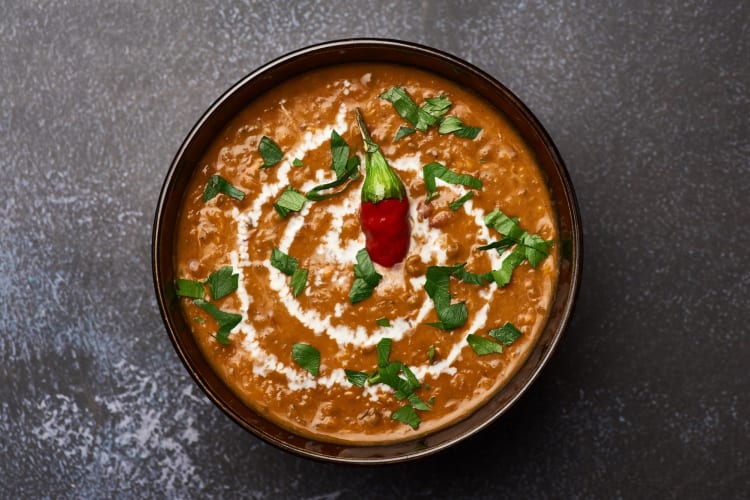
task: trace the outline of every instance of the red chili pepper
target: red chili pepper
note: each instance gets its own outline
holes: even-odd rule
[[[362,187],[360,220],[362,229],[366,239],[366,248],[372,261],[386,267],[391,267],[404,259],[408,251],[410,241],[409,204],[404,185],[396,173],[391,168],[377,145],[370,136],[359,109],[356,109],[357,120],[365,146],[365,179]]]

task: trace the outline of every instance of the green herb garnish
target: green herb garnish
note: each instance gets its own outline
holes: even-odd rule
[[[266,136],[263,136],[259,144],[258,150],[264,162],[261,166],[261,168],[267,168],[272,167],[279,163],[283,157],[283,154],[280,148],[273,140]]]
[[[274,205],[274,208],[281,217],[284,218],[292,211],[300,212],[304,206],[307,200],[305,196],[289,186],[288,185]]]
[[[452,211],[456,211],[460,209],[468,200],[472,199],[474,195],[474,191],[469,191],[459,198],[455,200],[448,205]]]
[[[417,414],[415,408],[410,404],[408,404],[395,411],[391,414],[392,419],[396,420],[411,426],[414,430],[418,429],[421,420]]]
[[[348,183],[342,190],[329,193],[321,194],[321,192],[338,187],[358,177],[360,161],[359,157],[355,155],[349,158],[351,149],[341,136],[334,129],[331,134],[330,142],[332,161],[330,168],[336,173],[336,180],[319,185],[307,192],[305,196],[312,201],[321,201],[327,199],[344,192],[349,185]]]
[[[298,268],[299,264],[298,259],[288,255],[277,248],[273,248],[270,261],[272,267],[291,277],[291,285],[293,296],[296,297],[300,295],[307,285],[308,273],[307,269]]]
[[[428,324],[444,330],[451,330],[461,326],[468,320],[468,313],[465,302],[451,304],[451,296],[449,288],[450,278],[455,271],[455,267],[433,266],[429,266],[426,272],[426,279],[424,287],[428,295],[433,301],[439,321],[434,323]]]
[[[345,370],[346,377],[352,384],[358,387],[364,387],[369,377],[367,373],[359,371]]]
[[[495,353],[502,353],[504,349],[502,345],[492,340],[472,334],[469,334],[466,339],[471,347],[479,356],[483,356]]]
[[[292,357],[296,364],[297,364],[314,376],[318,376],[320,365],[320,352],[314,347],[308,344],[301,343],[297,343],[292,346]]]
[[[394,87],[381,94],[380,97],[392,103],[396,111],[402,118],[411,123],[413,128],[401,127],[394,142],[407,135],[417,130],[424,132],[431,126],[435,124],[442,115],[446,113],[452,104],[450,100],[444,95],[439,97],[427,98],[421,106],[417,106],[413,100],[403,88],[399,87]]]
[[[392,344],[392,339],[385,337],[380,340],[377,344],[376,349],[378,357],[378,366],[382,368],[388,365]]]
[[[464,138],[472,139],[476,138],[479,133],[482,129],[478,127],[465,126],[460,119],[454,116],[447,116],[442,118],[441,118],[438,130],[439,134],[449,134],[451,133],[459,137]]]
[[[219,326],[219,329],[216,334],[215,337],[217,341],[228,346],[229,342],[228,337],[231,331],[242,319],[242,315],[226,312],[219,309],[214,305],[202,299],[194,299],[193,303],[204,310],[216,320]]]
[[[519,248],[515,248],[502,262],[500,268],[491,272],[494,282],[500,287],[507,285],[511,280],[514,269],[520,265],[525,259],[525,255],[523,250]]]
[[[450,266],[429,266],[426,273],[426,279],[424,287],[428,295],[433,301],[437,315],[440,321],[428,324],[444,330],[451,330],[462,326],[468,318],[468,312],[464,302],[451,304],[450,283],[450,278],[453,277],[469,284],[483,286],[490,282],[493,278],[491,273],[477,274],[469,272],[465,268],[466,263]]]
[[[415,410],[430,411],[431,407],[414,392],[422,386],[410,368],[399,361],[389,361],[393,339],[385,337],[380,340],[376,347],[378,358],[378,368],[370,375],[362,371],[345,370],[347,378],[354,386],[364,387],[365,383],[373,384],[382,383],[394,389],[394,397],[399,401],[407,399],[410,403],[392,414],[392,418],[404,422],[416,429],[421,422]]]
[[[523,333],[511,323],[506,321],[505,325],[500,328],[490,330],[488,333],[489,335],[505,345],[508,346],[512,345]]]
[[[436,352],[434,345],[430,345],[427,352],[427,358],[430,365],[432,365],[434,361],[434,359]]]
[[[197,317],[193,317],[193,321],[194,321],[201,324],[205,323],[205,319],[201,317],[195,316]]]
[[[343,189],[331,193],[321,194],[321,191],[323,191],[337,187],[357,178],[359,174],[359,170],[360,160],[358,156],[352,156],[348,161],[343,174],[335,180],[330,182],[319,185],[307,192],[305,196],[312,201],[321,201],[327,199],[344,192],[348,187],[350,183],[346,185]]]
[[[305,288],[307,284],[308,274],[308,269],[297,268],[293,273],[291,278],[291,282],[292,292],[294,297],[298,297],[302,292]]]
[[[415,128],[406,127],[404,126],[400,126],[398,130],[394,139],[394,143],[396,143],[397,142],[403,138],[416,132]]]
[[[239,274],[234,274],[232,266],[225,266],[209,275],[207,282],[212,299],[215,300],[222,298],[230,293],[234,292],[238,287]]]
[[[433,117],[438,118],[447,113],[453,103],[444,95],[438,97],[426,98],[424,103],[422,104],[421,109],[422,109]]]
[[[374,266],[366,249],[362,249],[358,251],[356,256],[357,262],[354,267],[355,278],[349,296],[351,304],[355,304],[371,296],[375,288],[379,283],[383,276],[376,272]]]
[[[270,261],[271,265],[286,275],[292,276],[298,267],[298,259],[290,256],[277,248],[273,248]]]
[[[220,193],[227,195],[238,200],[243,200],[245,195],[242,191],[239,190],[219,175],[211,175],[202,195],[202,201],[205,202],[209,201]]]
[[[387,317],[383,317],[376,319],[376,322],[379,326],[384,327],[391,327],[391,323]]]
[[[203,298],[205,293],[204,286],[202,282],[186,279],[178,278],[175,283],[175,292],[177,296],[199,299]]]
[[[544,240],[540,235],[528,233],[519,226],[517,218],[510,218],[499,210],[495,210],[484,217],[484,223],[504,236],[501,240],[479,247],[480,250],[495,249],[500,253],[515,245],[515,249],[504,259],[499,269],[492,271],[494,281],[501,287],[506,285],[511,279],[513,270],[521,264],[524,260],[528,260],[531,267],[536,267],[543,259],[547,257],[553,244],[553,240]]]
[[[336,177],[339,178],[343,175],[346,169],[350,151],[350,148],[343,138],[333,129],[331,133],[330,144],[332,159],[332,163],[330,168],[336,173]]]
[[[304,166],[303,161],[298,158],[294,158],[292,162],[292,166],[295,167],[300,167]]]
[[[481,179],[465,174],[457,174],[438,162],[433,162],[423,166],[423,175],[427,192],[427,200],[434,198],[437,194],[436,177],[445,182],[456,185],[458,184],[475,189],[481,189],[483,185]]]
[[[488,334],[497,341],[472,334],[468,335],[466,339],[469,344],[475,352],[480,356],[503,352],[503,345],[510,346],[523,334],[512,323],[507,322],[502,327],[490,330]]]

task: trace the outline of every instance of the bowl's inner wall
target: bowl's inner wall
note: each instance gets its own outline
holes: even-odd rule
[[[452,57],[427,48],[408,45],[398,42],[353,42],[334,43],[302,50],[273,62],[246,77],[215,102],[191,131],[175,158],[163,187],[154,229],[154,277],[162,313],[173,343],[191,375],[212,400],[244,428],[280,447],[309,457],[365,463],[402,460],[424,455],[445,447],[486,426],[506,410],[533,380],[549,356],[566,325],[577,289],[580,260],[580,228],[574,194],[562,162],[553,144],[536,119],[520,101],[504,87],[477,69]],[[182,315],[173,287],[174,230],[183,196],[190,178],[210,144],[235,115],[267,90],[296,75],[324,66],[356,62],[384,62],[412,66],[438,74],[473,90],[506,115],[536,155],[540,166],[547,176],[549,188],[558,213],[558,221],[563,248],[560,254],[560,279],[556,298],[547,324],[534,350],[516,376],[483,407],[461,422],[418,441],[378,447],[354,447],[314,442],[289,433],[264,419],[242,403],[214,372],[200,351]]]

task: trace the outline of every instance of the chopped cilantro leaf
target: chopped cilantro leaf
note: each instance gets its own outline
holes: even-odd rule
[[[306,198],[312,201],[321,201],[332,197],[345,191],[351,183],[349,181],[357,178],[359,174],[360,159],[357,155],[353,156],[347,161],[345,170],[336,180],[316,186],[305,194]],[[323,194],[320,192],[340,186],[348,182],[349,183],[339,191]]]
[[[270,261],[271,265],[286,275],[292,276],[298,267],[298,259],[290,256],[277,248],[273,248]]]
[[[284,218],[292,211],[299,212],[304,206],[307,200],[307,198],[299,192],[288,185],[274,205],[274,208],[281,217]]]
[[[368,379],[368,374],[364,372],[358,371],[349,370],[345,370],[346,376],[349,382],[358,387],[364,387],[364,386]]]
[[[438,162],[433,162],[423,166],[423,175],[427,192],[427,196],[428,200],[434,197],[437,192],[436,177],[450,184],[458,184],[475,189],[481,189],[483,185],[481,179],[465,174],[457,174]]]
[[[406,127],[404,126],[400,126],[398,130],[394,139],[394,143],[396,143],[397,142],[403,138],[416,132],[415,128]]]
[[[490,330],[488,333],[489,335],[505,345],[508,346],[512,345],[523,333],[515,327],[512,323],[506,321],[505,325],[500,328]]]
[[[446,330],[451,330],[462,326],[468,318],[468,312],[464,302],[454,304],[450,304],[451,298],[449,287],[450,276],[455,272],[455,266],[431,266],[427,268],[426,279],[424,287],[428,295],[433,301],[439,321],[429,325]]]
[[[377,319],[376,318],[376,322],[379,326],[384,327],[391,327],[391,325],[389,319],[386,317],[382,317]]]
[[[204,310],[216,320],[219,326],[219,329],[215,337],[217,341],[223,344],[229,344],[228,337],[231,331],[242,319],[242,315],[226,312],[219,309],[214,305],[202,299],[195,299],[193,303]]]
[[[408,400],[411,405],[415,410],[426,411],[431,411],[432,409],[428,404],[424,402],[421,398],[414,393],[413,393],[408,396]]]
[[[393,87],[380,95],[381,98],[392,103],[398,114],[413,125],[417,124],[419,117],[419,109],[418,107],[402,87]]]
[[[360,249],[356,255],[357,263],[354,267],[354,272],[355,278],[349,296],[351,304],[355,304],[371,296],[375,288],[383,277],[376,272],[373,264],[366,249]]]
[[[442,118],[441,118],[438,130],[439,134],[449,134],[451,133],[459,137],[464,138],[472,139],[476,138],[479,133],[482,129],[478,127],[465,126],[462,121],[458,117],[452,116],[447,116]]]
[[[201,324],[205,323],[205,319],[201,317],[195,316],[197,317],[193,317],[193,321],[194,321]]]
[[[203,283],[192,280],[178,278],[175,283],[175,292],[177,296],[199,299],[203,299],[205,291]]]
[[[308,269],[296,268],[292,275],[291,282],[292,292],[294,297],[298,297],[302,292],[305,288],[307,284],[308,274]]]
[[[238,284],[239,274],[234,274],[232,266],[225,266],[220,269],[210,274],[207,281],[212,299],[216,300],[221,298],[238,289]]]
[[[483,356],[495,353],[502,353],[503,349],[502,345],[492,340],[472,334],[469,334],[466,339],[469,344],[478,356]]]
[[[544,240],[539,234],[529,234],[519,226],[517,218],[510,218],[499,210],[495,210],[484,217],[484,221],[487,226],[493,228],[504,237],[500,240],[478,248],[481,250],[496,249],[500,254],[514,245],[518,245],[503,261],[500,268],[492,271],[494,281],[501,287],[509,283],[514,269],[520,265],[524,260],[528,260],[530,266],[535,267],[548,255],[553,244],[553,240]]]
[[[430,345],[427,352],[427,358],[430,365],[433,364],[436,352],[435,346],[434,345]]]
[[[347,165],[350,149],[348,145],[342,137],[333,129],[331,133],[330,144],[332,159],[331,169],[336,173],[336,177],[339,178],[346,172]]]
[[[295,167],[300,167],[304,166],[304,165],[301,159],[297,158],[294,158],[292,162],[292,166]]]
[[[464,203],[473,198],[474,195],[474,191],[469,191],[459,198],[455,200],[448,205],[452,211],[457,211],[462,207]]]
[[[424,103],[421,105],[421,109],[433,117],[438,118],[447,113],[452,104],[452,103],[444,94],[438,97],[426,98]]]
[[[376,349],[378,357],[378,367],[384,367],[388,365],[392,344],[392,339],[387,337],[383,337],[377,344]]]
[[[525,254],[522,248],[516,248],[503,260],[499,269],[491,271],[492,277],[496,284],[500,287],[507,285],[510,281],[512,276],[513,270],[523,262],[525,258]]]
[[[314,347],[308,344],[301,343],[297,343],[292,346],[292,357],[296,364],[297,364],[314,376],[318,376],[320,365],[320,352]]]
[[[266,136],[263,136],[259,144],[258,150],[264,162],[261,166],[261,168],[267,168],[272,167],[279,163],[283,157],[283,154],[280,148],[273,140]]]
[[[202,201],[206,202],[218,195],[220,193],[227,195],[238,200],[244,200],[244,193],[233,186],[227,181],[219,175],[212,175],[209,179],[202,196]]]
[[[412,427],[414,430],[418,429],[419,425],[421,421],[414,408],[409,404],[408,404],[393,412],[392,417],[393,419],[404,423]]]

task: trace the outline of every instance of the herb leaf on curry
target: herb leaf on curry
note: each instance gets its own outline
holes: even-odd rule
[[[291,282],[292,292],[294,297],[298,297],[304,290],[307,284],[308,274],[308,269],[297,268],[293,273],[291,278]]]
[[[271,265],[286,275],[292,276],[298,267],[298,259],[290,256],[277,248],[273,248],[270,261]]]
[[[454,116],[447,116],[442,118],[441,118],[438,130],[439,134],[452,134],[458,137],[471,139],[475,139],[481,131],[482,129],[478,127],[467,126],[463,124],[462,120]]]
[[[289,185],[282,193],[278,200],[274,205],[274,208],[281,217],[284,218],[292,211],[300,212],[307,201],[307,198]]]
[[[359,371],[349,370],[345,370],[346,377],[349,382],[358,387],[364,387],[369,377],[367,373]]]
[[[417,414],[415,409],[410,403],[394,411],[392,415],[391,414],[392,419],[399,421],[408,425],[414,430],[418,429],[421,420]]]
[[[483,186],[481,179],[467,174],[457,174],[438,162],[433,162],[423,166],[423,174],[428,200],[434,198],[437,194],[437,190],[436,177],[447,183],[456,185],[457,184],[463,185],[470,188],[477,189],[481,189]]]
[[[280,162],[283,157],[283,153],[278,145],[270,138],[266,136],[263,136],[259,144],[258,150],[263,160],[262,168],[269,168],[274,166]]]
[[[219,328],[215,336],[216,340],[221,343],[227,345],[229,344],[228,336],[233,328],[240,323],[242,319],[242,315],[223,311],[214,305],[202,299],[195,299],[193,303],[204,310],[216,320],[219,326]]]
[[[210,274],[207,281],[212,300],[220,299],[238,289],[239,274],[234,273],[232,266],[225,266],[220,269]]]
[[[202,201],[206,202],[216,197],[219,193],[227,195],[240,201],[244,199],[245,194],[235,187],[222,177],[218,175],[212,175],[207,183],[202,196]]]
[[[503,346],[497,342],[474,334],[469,334],[466,339],[466,340],[477,355],[482,356],[497,353],[503,353]]]
[[[472,199],[474,195],[474,191],[469,191],[462,196],[448,204],[450,210],[455,211],[459,210],[468,200]]]
[[[358,251],[356,256],[357,262],[354,267],[354,272],[355,278],[349,296],[351,304],[355,304],[371,296],[375,288],[379,283],[383,276],[376,272],[374,266],[366,249],[362,249]]]
[[[205,293],[204,286],[202,282],[186,279],[178,278],[175,283],[175,292],[177,296],[199,299],[203,298]]]
[[[383,327],[391,327],[391,323],[387,317],[381,317],[376,319],[376,323],[380,326]]]
[[[292,346],[292,357],[294,362],[314,376],[319,376],[320,360],[320,353],[316,348],[311,345],[303,343],[297,343]]]
[[[495,210],[484,217],[485,225],[494,229],[503,236],[501,240],[479,247],[480,250],[494,249],[501,253],[515,245],[514,249],[503,260],[499,269],[491,271],[494,280],[501,288],[509,283],[514,269],[526,260],[533,269],[549,255],[553,240],[544,240],[540,235],[528,233],[519,226],[518,219],[509,217],[499,210]]]
[[[508,346],[512,345],[523,333],[510,322],[506,322],[502,327],[495,329],[490,330],[488,333],[489,335],[505,345]]]

